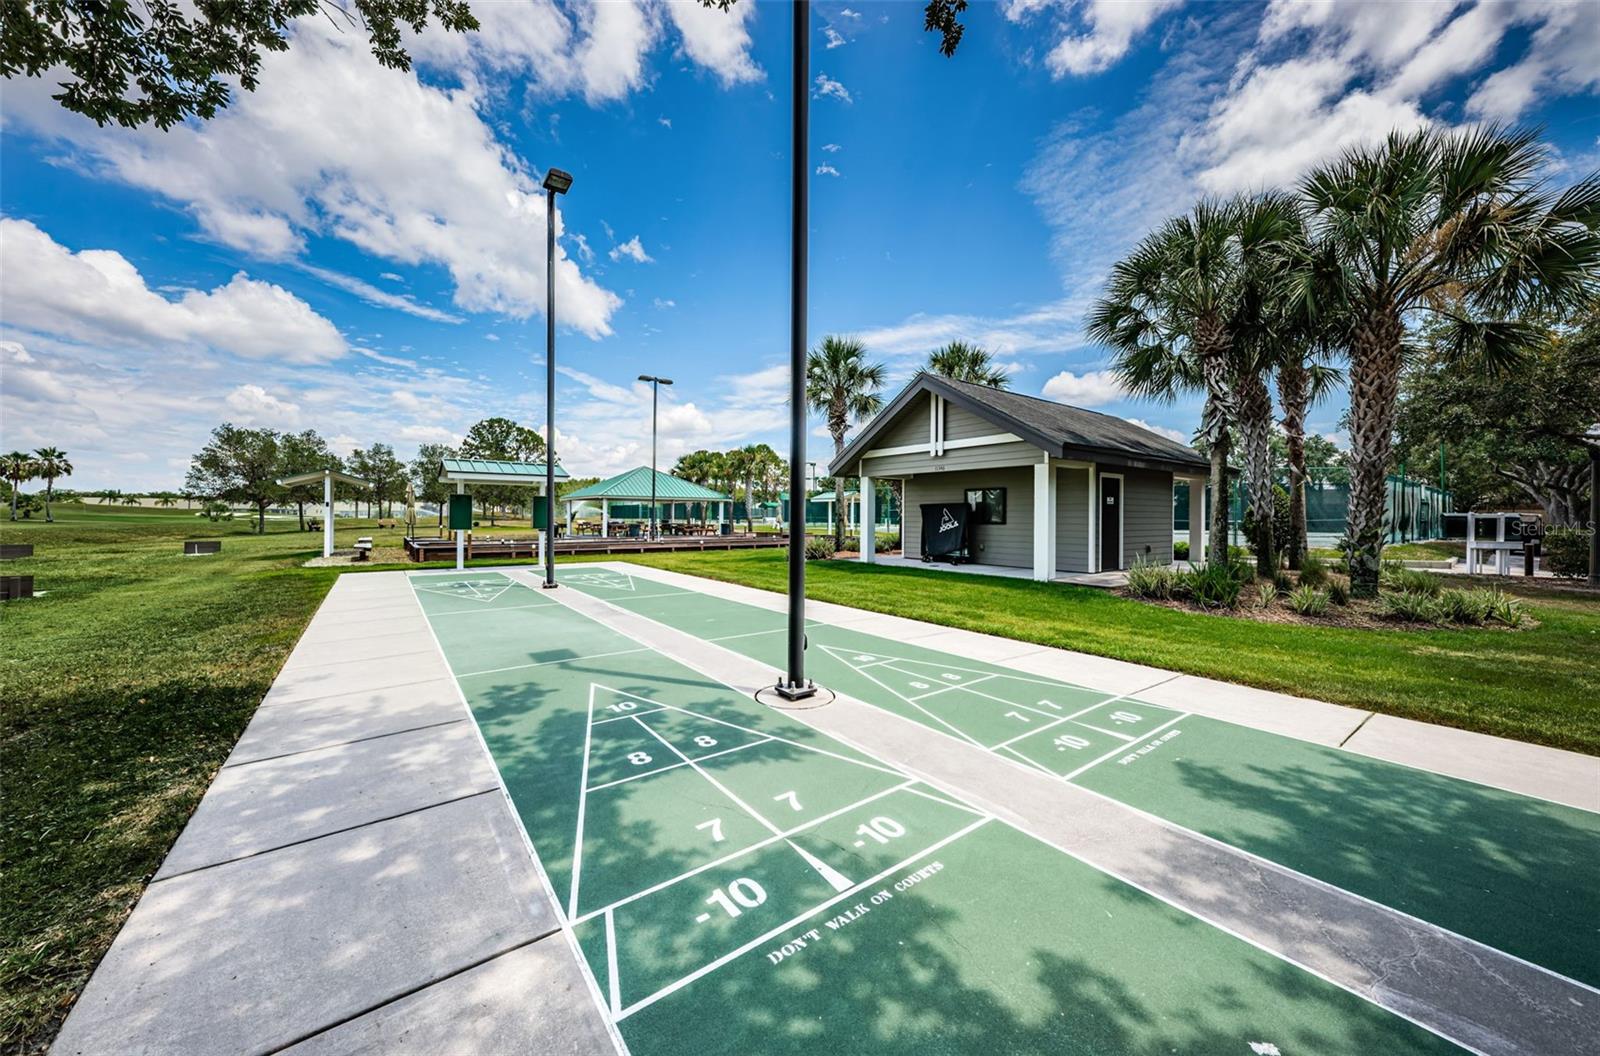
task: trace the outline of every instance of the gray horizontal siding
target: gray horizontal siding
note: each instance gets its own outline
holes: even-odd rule
[[[858,465],[871,476],[895,477],[919,474],[994,468],[1036,464],[1043,456],[1042,452],[1025,442],[1007,443],[949,450],[937,458],[922,453],[864,458]]]
[[[890,448],[911,445],[927,446],[929,438],[930,415],[929,406],[931,397],[925,393],[913,399],[907,406],[873,443],[873,448]]]
[[[921,503],[961,501],[967,489],[997,487],[1007,488],[1007,523],[1003,525],[980,525],[975,528],[974,560],[983,563],[1032,568],[1033,474],[1030,467],[953,472],[920,476],[905,482],[904,547],[908,557],[920,553]]]
[[[1009,430],[960,407],[947,403],[946,408],[944,441],[968,439],[1005,433]]]
[[[1058,571],[1088,572],[1088,518],[1087,469],[1057,469],[1057,544],[1056,565]]]
[[[1171,473],[1138,469],[1128,469],[1124,471],[1123,568],[1138,560],[1153,561],[1166,564],[1173,560],[1173,477]]]

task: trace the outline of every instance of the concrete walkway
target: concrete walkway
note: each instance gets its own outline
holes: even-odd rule
[[[312,621],[233,752],[73,1009],[52,1050],[55,1054],[294,1054],[531,1052],[586,1054],[613,1052],[613,1044],[498,777],[403,573],[342,575]]]

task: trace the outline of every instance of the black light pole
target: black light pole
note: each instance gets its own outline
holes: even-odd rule
[[[649,538],[653,541],[657,538],[657,492],[656,471],[657,449],[657,413],[659,385],[673,385],[672,379],[647,375],[639,375],[638,380],[652,384],[652,418],[650,472],[651,478],[651,494]]]
[[[562,170],[551,168],[547,172],[542,185],[547,191],[547,419],[546,446],[546,517],[545,576],[543,587],[547,589],[556,587],[554,568],[555,521],[556,515],[555,468],[555,343],[556,319],[554,266],[555,260],[555,231],[556,195],[568,192],[572,183],[572,175]]]
[[[1590,539],[1590,561],[1588,582],[1590,586],[1600,587],[1600,422],[1587,432],[1590,462],[1590,496],[1589,517]]]
[[[795,0],[793,11],[792,125],[791,164],[792,194],[791,267],[791,371],[789,405],[791,418],[789,468],[791,501],[789,511],[787,662],[785,677],[775,686],[777,694],[791,701],[813,696],[817,687],[805,678],[805,535],[804,508],[807,404],[806,400],[808,221],[809,4],[809,0]]]

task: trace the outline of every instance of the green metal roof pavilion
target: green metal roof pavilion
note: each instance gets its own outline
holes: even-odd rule
[[[651,480],[652,471],[647,467],[641,466],[569,493],[561,498],[568,503],[585,500],[601,500],[650,503],[652,497]],[[655,498],[657,502],[732,501],[728,496],[658,470],[655,475]]]
[[[446,483],[484,483],[542,487],[547,467],[542,463],[456,458],[444,458],[439,480]],[[557,479],[565,479],[569,476],[558,464],[554,474]]]

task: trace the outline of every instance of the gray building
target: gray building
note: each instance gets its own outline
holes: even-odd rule
[[[1047,582],[1061,572],[1096,572],[1126,568],[1138,559],[1170,563],[1173,558],[1173,486],[1179,480],[1190,482],[1191,494],[1202,495],[1209,464],[1196,450],[1112,415],[922,373],[892,400],[830,464],[834,477],[860,477],[863,503],[871,504],[875,481],[899,479],[904,485],[903,547],[907,557],[918,554],[922,503],[966,501],[975,511],[973,562],[1031,569],[1033,578]],[[1190,503],[1190,538],[1202,538],[1202,502]],[[863,533],[873,536],[874,511],[862,509]],[[873,561],[873,544],[864,540],[860,559]]]

